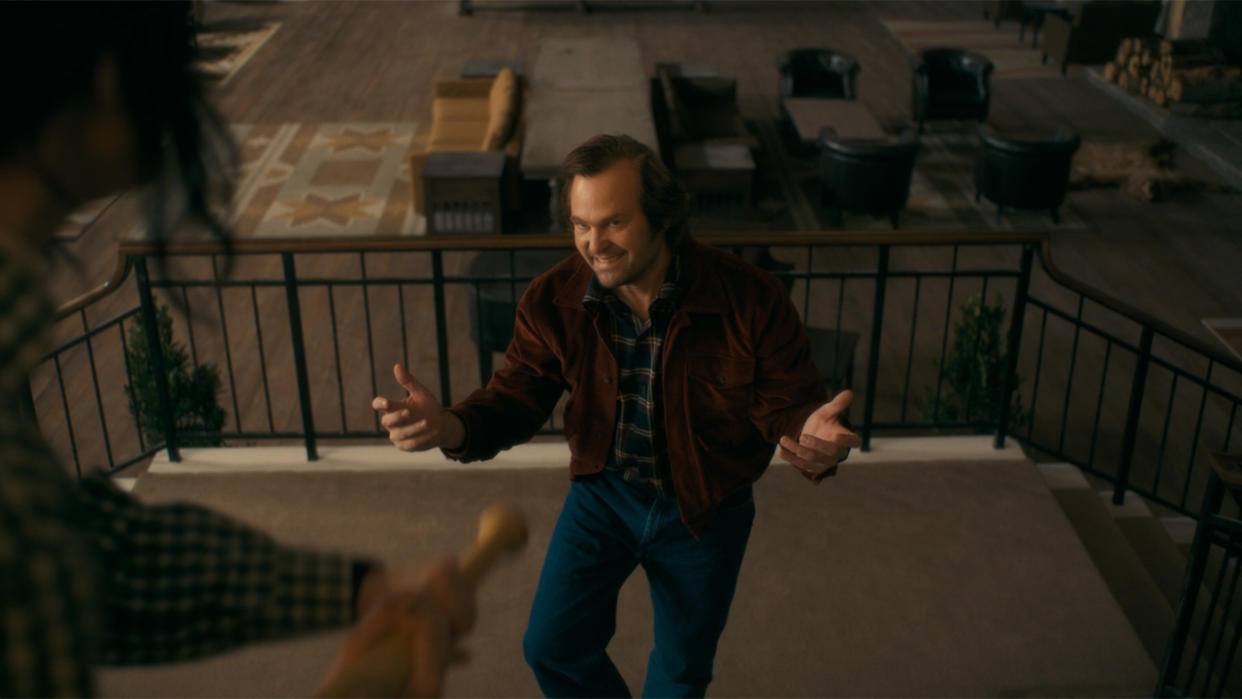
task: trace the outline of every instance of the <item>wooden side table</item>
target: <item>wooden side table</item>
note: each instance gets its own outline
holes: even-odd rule
[[[502,179],[505,163],[505,154],[500,151],[481,151],[477,152],[433,152],[428,155],[422,173],[426,203],[425,209],[427,220],[426,231],[428,235],[447,233],[483,233],[500,234],[502,230]]]
[[[748,148],[741,144],[717,144],[705,143],[681,146],[676,149],[674,156],[677,173],[688,191],[693,194],[708,193],[727,193],[740,195],[744,213],[750,212],[752,182],[755,164]]]
[[[786,98],[783,103],[803,143],[807,145],[816,144],[821,130],[826,127],[832,127],[841,138],[856,139],[877,139],[886,137],[885,132],[866,105],[859,101],[821,98]]]

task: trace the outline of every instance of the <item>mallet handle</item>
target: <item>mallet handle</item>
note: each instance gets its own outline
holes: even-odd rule
[[[349,671],[318,693],[326,697],[393,697],[403,693],[412,653],[409,637],[394,633],[378,642],[352,665]],[[484,511],[480,518],[480,525],[477,541],[459,555],[459,568],[468,585],[474,589],[502,552],[517,550],[525,545],[527,536],[525,524],[521,514],[511,507],[495,506]]]

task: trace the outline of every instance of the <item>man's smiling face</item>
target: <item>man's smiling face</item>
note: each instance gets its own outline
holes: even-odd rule
[[[644,291],[656,290],[662,282],[671,256],[665,236],[652,230],[641,206],[641,182],[638,168],[632,160],[623,159],[593,177],[576,175],[569,187],[570,223],[573,227],[576,247],[593,271],[600,285],[609,289],[633,285]]]

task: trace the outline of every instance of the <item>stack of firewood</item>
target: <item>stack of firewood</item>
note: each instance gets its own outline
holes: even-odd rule
[[[1127,91],[1147,97],[1160,107],[1167,107],[1175,114],[1220,118],[1242,118],[1242,67],[1228,65],[1219,49],[1200,39],[1175,40],[1136,37],[1123,39],[1114,60],[1105,65],[1104,77]]]

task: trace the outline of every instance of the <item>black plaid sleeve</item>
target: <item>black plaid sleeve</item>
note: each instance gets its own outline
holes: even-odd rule
[[[210,510],[186,504],[144,506],[103,477],[83,480],[84,492],[102,557],[102,619],[100,661],[106,664],[135,664],[191,659],[253,642],[346,625],[352,621],[356,561],[343,556],[283,548],[266,535]]]
[[[0,696],[86,696],[93,693],[91,671],[95,627],[92,558],[78,535],[71,495],[77,486],[62,472],[58,471],[41,445],[0,425]]]

